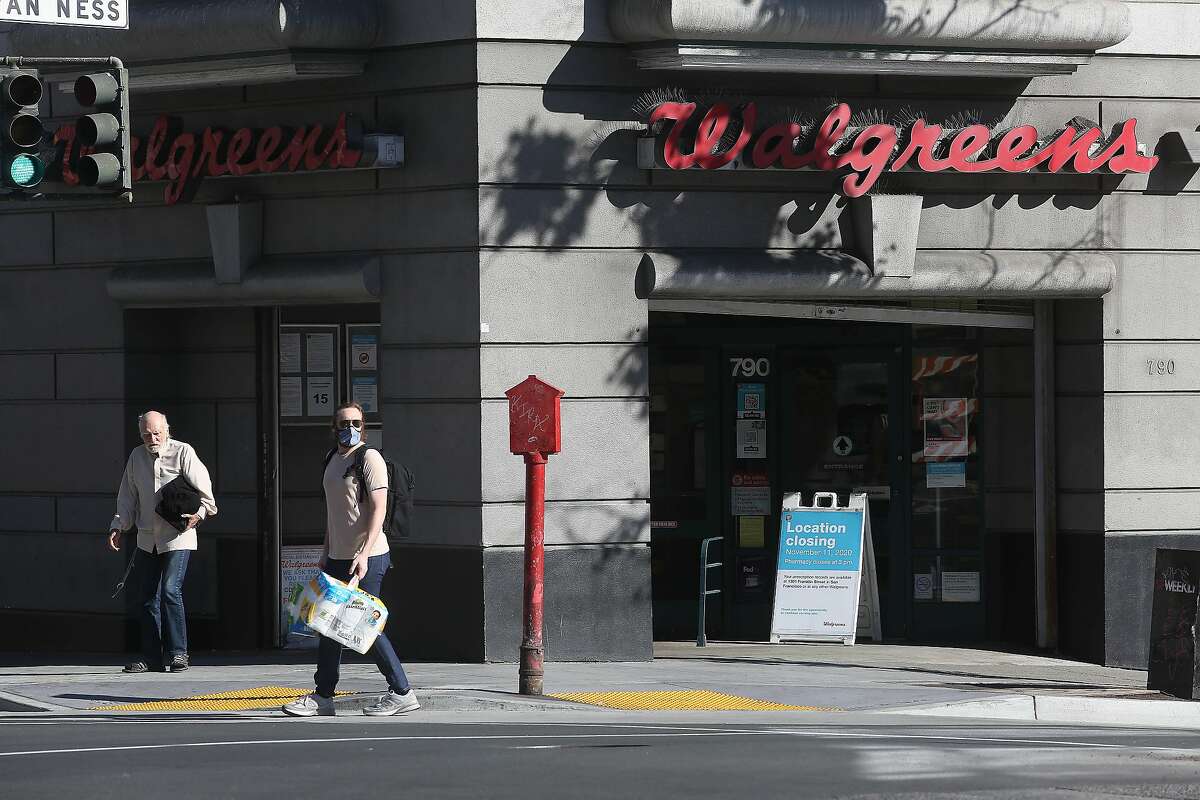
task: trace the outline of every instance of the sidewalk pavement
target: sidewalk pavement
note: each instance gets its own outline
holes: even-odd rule
[[[1068,723],[1135,725],[1200,729],[1200,705],[1146,690],[1146,673],[1027,654],[977,649],[883,644],[841,645],[710,642],[706,649],[689,642],[657,642],[653,662],[546,663],[546,695],[573,695],[569,700],[516,695],[516,664],[408,663],[405,667],[425,709],[436,712],[572,712],[605,715],[606,705],[629,709],[641,705],[659,711],[775,708],[816,712],[835,711]],[[184,710],[237,712],[241,708],[271,708],[285,701],[277,698],[310,691],[316,653],[268,651],[259,653],[192,653],[192,669],[182,673],[121,674],[119,657],[110,655],[87,658],[53,656],[0,656],[0,712],[84,713],[140,713]],[[349,692],[338,707],[359,707],[385,689],[373,663],[349,653],[339,689]],[[729,704],[729,696],[759,701],[750,705]],[[204,695],[189,705],[158,705]]]

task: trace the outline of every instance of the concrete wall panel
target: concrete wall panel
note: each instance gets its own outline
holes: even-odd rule
[[[221,352],[217,353],[190,353],[178,356],[185,362],[179,372],[179,397],[193,399],[230,400],[252,399],[256,397],[258,380],[255,352]]]
[[[624,251],[534,252],[533,251],[483,252],[479,272],[480,321],[488,323],[489,333],[479,335],[483,342],[628,342],[645,341],[648,329],[647,304],[634,296],[634,279],[642,253]]]
[[[125,356],[121,353],[59,353],[56,357],[56,394],[61,399],[122,399],[125,395]]]
[[[1099,394],[1103,391],[1104,371],[1103,346],[1098,344],[1058,345],[1055,350],[1054,372],[1056,392],[1060,394]],[[1032,363],[1032,353],[1030,359]]]
[[[842,238],[836,221],[841,212],[829,196],[800,196],[789,194],[700,191],[689,193],[617,189],[603,190],[571,187],[551,188],[502,188],[489,186],[480,188],[480,243],[495,247],[574,248],[701,247],[724,248],[799,248],[840,247]]]
[[[1169,196],[1120,192],[1105,197],[1102,202],[1104,231],[1103,246],[1117,249],[1136,250],[1187,250],[1193,248],[1200,237],[1200,195],[1185,195]]]
[[[649,442],[647,418],[648,402],[643,400],[564,400],[562,404],[563,425],[562,436],[563,452],[550,458],[547,470],[546,500],[606,500],[649,497]],[[509,452],[507,401],[485,401],[482,405],[482,473],[485,477],[483,500],[491,502],[517,502],[524,498],[524,470],[521,459]]]
[[[416,482],[414,511],[411,523],[412,534],[409,538],[390,537],[389,542],[392,547],[415,545],[451,547],[479,547],[482,543],[482,509],[477,503],[455,504],[442,504],[425,499],[437,494],[436,488],[420,474],[413,474]]]
[[[1062,195],[1023,195],[1017,196],[995,196],[980,198],[972,196],[925,196],[918,241],[918,247],[961,249],[1007,248],[1066,249],[1100,247],[1104,241],[1100,208],[1095,197]]]
[[[1200,413],[1200,395],[1109,394],[1105,397],[1103,409],[1104,452],[1103,457],[1105,487],[1109,489],[1181,488],[1200,486],[1200,427],[1194,423]]]
[[[5,244],[0,250],[0,267],[29,266],[49,265],[54,262],[51,213],[5,213],[0,215],[0,240]]]
[[[43,496],[0,496],[0,531],[25,532],[46,532],[55,530],[55,498]]]
[[[1166,194],[1200,189],[1200,178],[1194,165],[1167,163],[1171,151],[1159,148],[1163,135],[1173,131],[1184,133],[1193,130],[1193,126],[1181,126],[1181,119],[1192,119],[1200,115],[1200,101],[1173,98],[1169,100],[1115,99],[1104,101],[1102,123],[1105,130],[1128,119],[1136,119],[1138,140],[1147,146],[1148,151],[1161,157],[1159,165],[1149,174],[1130,174],[1125,176],[1120,184],[1121,191],[1149,191],[1153,193]],[[1179,75],[1173,75],[1169,80],[1173,83],[1179,80]]]
[[[636,344],[598,345],[552,345],[528,346],[489,345],[480,348],[482,396],[502,399],[506,390],[524,380],[529,374],[535,374],[567,392],[570,398],[601,397],[648,397],[648,372],[646,347]]]
[[[1132,34],[1123,41],[1103,51],[1109,53],[1164,56],[1200,56],[1200,19],[1193,4],[1187,2],[1143,0],[1132,0],[1129,5],[1132,20]]]
[[[447,346],[434,348],[392,345],[385,345],[380,356],[385,385],[385,396],[392,400],[465,399],[478,399],[480,395],[480,351],[478,346]]]
[[[55,369],[54,356],[50,354],[13,354],[0,356],[0,375],[4,375],[4,380],[0,382],[0,401],[52,400],[55,396]]]
[[[1139,339],[1148,340],[1197,339],[1197,330],[1194,298],[1200,295],[1200,254],[1186,252],[1182,253],[1122,253],[1118,260],[1116,288],[1103,298],[1103,335],[1109,339]]]
[[[1102,533],[1105,529],[1106,494],[1102,492],[1059,491],[1057,497],[1057,515],[1059,532],[1068,531],[1083,533]]]
[[[258,507],[258,498],[254,496],[233,496],[219,491],[216,496],[218,507],[218,515],[206,521],[198,528],[198,546],[206,549],[212,546],[212,537],[219,535],[226,539],[233,534],[258,539],[265,535],[259,524]]]
[[[1057,397],[1055,414],[1056,481],[1059,491],[1097,491],[1104,487],[1103,479],[1106,453],[1104,443],[1107,438],[1107,417],[1100,397],[1069,397]],[[1033,427],[1031,419],[1027,437],[1032,444]]]
[[[614,544],[621,543],[650,543],[650,507],[648,502],[641,500],[630,501],[550,502],[546,504],[545,535],[547,545]],[[522,546],[524,539],[524,503],[490,503],[483,506],[483,542],[485,546]]]
[[[254,493],[258,492],[259,461],[258,410],[256,402],[220,403],[217,407],[217,461],[215,468],[217,479],[217,489],[221,492],[237,492]]]
[[[51,533],[11,533],[0,536],[0,544],[4,549],[6,564],[26,566],[18,569],[6,569],[4,581],[0,581],[0,608],[37,610],[45,612],[86,611],[93,613],[123,613],[126,605],[125,596],[112,598],[114,587],[121,580],[129,555],[110,552],[102,535],[88,536]],[[71,576],[69,580],[49,581],[44,570],[29,567],[40,564],[54,564],[56,569]]]
[[[1000,531],[1029,531],[1034,529],[1034,502],[1032,492],[1005,492],[1001,493],[988,493],[985,498],[985,526],[989,532]]]
[[[369,195],[345,197],[284,198],[266,202],[264,213],[264,253],[272,255],[327,253],[341,251],[424,249],[470,247],[476,244],[478,235],[469,212],[475,207],[476,193],[470,189],[397,194],[376,193]]]
[[[375,47],[385,47],[456,40],[472,38],[475,34],[475,4],[471,2],[455,2],[441,3],[437,8],[438,13],[432,13],[429,4],[415,0],[387,0],[380,4],[381,13],[380,28]]]
[[[491,183],[547,184],[596,184],[647,185],[649,173],[636,167],[636,143],[632,107],[634,98],[630,93],[561,91],[530,87],[483,87],[479,91],[479,181]]]
[[[1146,670],[1149,648],[1149,632],[1153,595],[1153,573],[1156,548],[1200,549],[1200,533],[1165,531],[1158,534],[1110,534],[1105,536],[1105,661],[1106,665]]]
[[[650,551],[644,544],[606,547],[547,548],[545,563],[544,645],[546,661],[593,660],[638,661],[652,659]],[[485,633],[487,661],[514,661],[518,659],[521,630],[521,593],[512,589],[522,584],[522,551],[518,548],[489,548],[484,551]]]
[[[491,0],[476,4],[478,38],[485,39],[547,40],[566,41],[613,41],[607,22],[607,4],[588,0],[566,0],[560,3],[549,0]]]
[[[51,270],[27,272],[15,271],[0,271],[0,341],[8,351],[122,347],[124,343],[122,319],[119,307],[108,298],[105,286],[108,270]]]
[[[5,492],[29,493],[113,492],[118,485],[128,452],[125,446],[126,423],[123,405],[97,402],[89,405],[73,404],[24,404],[10,406],[4,410],[7,452],[24,454],[21,459],[0,459],[0,485]],[[63,453],[72,453],[71,469],[62,469]]]
[[[991,490],[1031,490],[1033,486],[1034,464],[1033,423],[1033,411],[1032,400],[1025,398],[987,398],[985,407],[983,439],[984,475],[985,485]]]
[[[1200,530],[1200,489],[1188,489],[1137,490],[1125,491],[1111,490],[1105,493],[1104,504],[1104,527],[1111,531]]]
[[[449,343],[478,343],[480,336],[480,256],[476,253],[435,253],[384,257],[381,268],[382,295],[381,302],[381,339],[384,344]],[[382,376],[384,398],[392,397],[392,379],[385,370]]]
[[[173,206],[114,208],[110,207],[56,212],[54,230],[56,264],[90,263],[98,264],[175,259],[207,259],[210,255],[206,214],[203,205],[181,203]]]
[[[492,470],[481,470],[480,442],[481,410],[478,401],[453,403],[400,403],[384,401],[383,417],[387,422],[387,448],[390,454],[413,472],[421,502],[437,504],[449,502],[476,503],[481,500],[481,474],[490,485],[497,479]]]
[[[478,182],[476,105],[476,90],[472,88],[379,97],[379,118],[377,129],[402,134],[405,140],[406,162],[403,168],[378,172],[379,187],[386,189],[460,185]]]
[[[121,471],[105,477],[110,485],[108,494],[82,496],[66,494],[60,495],[56,498],[57,528],[58,532],[92,534],[101,537],[107,534],[108,526],[116,510],[116,498],[122,476]]]
[[[478,45],[478,80],[480,84],[497,84],[547,86],[615,86],[642,87],[659,86],[663,82],[660,75],[639,70],[624,48],[562,42],[484,42]]]
[[[1154,392],[1200,391],[1200,342],[1169,341],[1147,342],[1112,341],[1104,345],[1104,390],[1110,392],[1144,391]]]

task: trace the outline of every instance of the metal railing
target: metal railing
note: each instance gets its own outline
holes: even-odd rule
[[[721,593],[722,589],[707,589],[707,572],[710,568],[723,566],[723,562],[708,563],[708,551],[710,543],[723,540],[724,536],[717,536],[702,540],[700,552],[700,583],[697,647],[705,647],[707,643],[706,634],[706,599],[708,595]]]

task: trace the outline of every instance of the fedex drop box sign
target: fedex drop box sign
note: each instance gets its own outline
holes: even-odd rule
[[[775,593],[771,632],[771,641],[839,639],[851,645],[855,639],[862,566],[862,551],[865,508],[836,509],[802,508],[782,511]]]

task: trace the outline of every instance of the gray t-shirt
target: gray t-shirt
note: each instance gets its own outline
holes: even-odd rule
[[[344,455],[335,451],[324,473],[323,486],[326,500],[329,558],[341,560],[351,560],[364,545],[368,536],[367,524],[371,515],[372,491],[387,487],[387,475],[385,462],[377,450],[369,450],[364,457],[363,472],[366,481],[361,508],[359,502],[359,488],[352,468],[357,449],[367,445],[361,444]],[[386,534],[381,532],[369,556],[381,555],[390,552]]]

